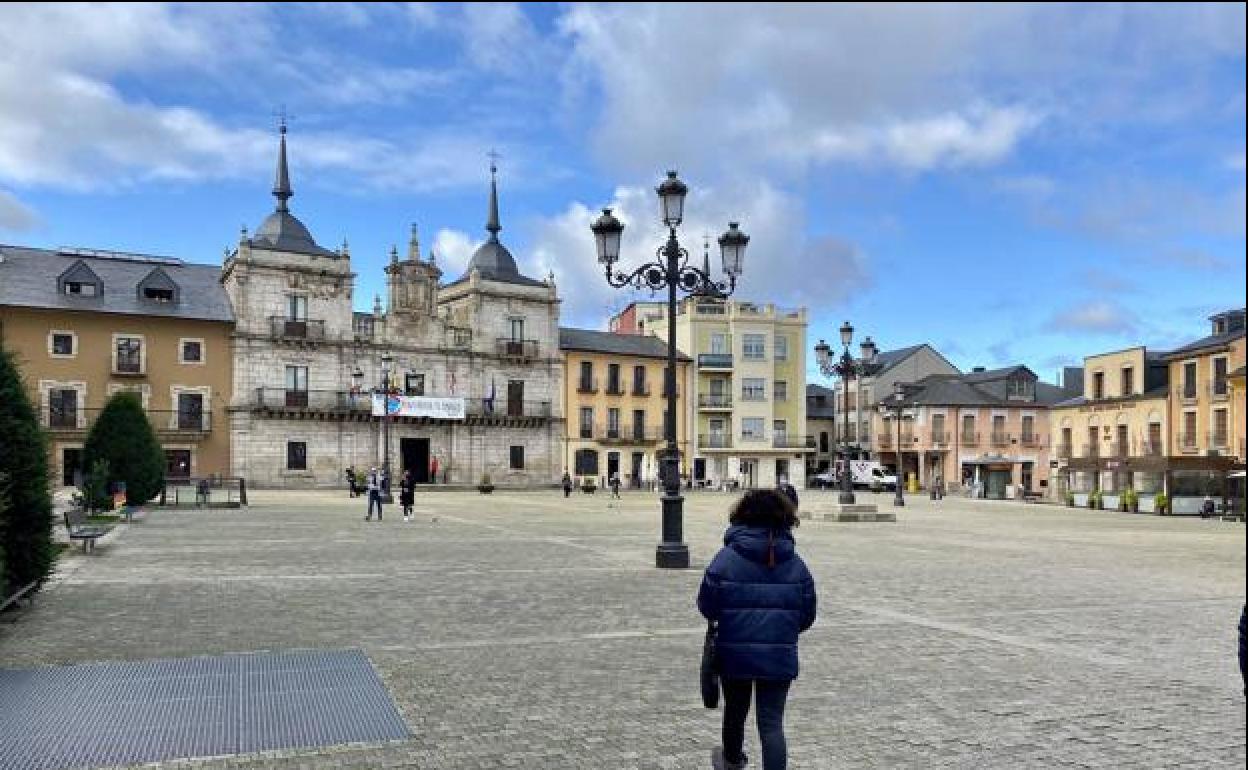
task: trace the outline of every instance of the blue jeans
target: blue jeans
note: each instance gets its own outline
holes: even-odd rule
[[[724,709],[722,736],[725,758],[731,763],[741,763],[744,759],[743,747],[745,723],[749,712],[752,688],[756,691],[756,717],[762,752],[762,770],[785,770],[787,763],[787,749],[783,728],[783,717],[790,681],[782,681],[723,679]]]
[[[380,491],[374,490],[370,490],[368,494],[368,509],[367,518],[371,518],[373,509],[375,503],[378,519],[382,521],[382,499]]]

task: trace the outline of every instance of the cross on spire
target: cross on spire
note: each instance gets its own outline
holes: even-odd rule
[[[277,121],[279,133],[284,134],[287,132],[288,122],[294,120],[296,116],[287,113],[286,105],[283,102],[273,114]]]
[[[497,162],[502,156],[492,148],[486,153],[491,162],[491,173],[493,174],[497,172]]]
[[[280,139],[279,148],[279,154],[274,185],[272,192],[278,202],[277,211],[282,212],[288,211],[288,199],[293,196],[293,190],[290,184],[286,146],[287,120],[293,116],[288,117],[284,103],[275,114],[278,119],[278,127]]]
[[[501,227],[498,210],[496,177],[497,169],[497,161],[500,155],[492,149],[486,154],[490,159],[491,182],[488,217],[486,228],[490,234],[490,240],[497,241]]]

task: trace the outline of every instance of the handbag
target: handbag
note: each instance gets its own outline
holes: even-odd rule
[[[704,706],[709,709],[714,709],[718,707],[720,696],[720,680],[716,655],[716,646],[717,628],[714,621],[708,621],[704,643],[700,674],[702,699]]]

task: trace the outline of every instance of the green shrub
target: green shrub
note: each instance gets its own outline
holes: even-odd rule
[[[1138,495],[1133,488],[1129,488],[1123,492],[1120,501],[1129,507],[1138,504]]]
[[[1071,490],[1066,490],[1064,497],[1065,503],[1069,506],[1073,506],[1075,498],[1074,499],[1074,494]]]
[[[52,539],[53,519],[49,482],[46,440],[18,372],[16,360],[12,354],[0,348],[0,473],[8,479],[7,510],[0,517],[0,549],[2,553],[4,582],[11,588],[19,588],[29,583],[43,580],[51,572],[56,554]]]
[[[107,493],[111,493],[112,483],[123,482],[126,486],[126,503],[133,506],[142,505],[160,493],[164,483],[165,457],[137,394],[122,391],[111,397],[97,418],[87,437],[83,451],[84,467],[95,470],[100,459],[107,462]]]
[[[0,543],[5,542],[5,522],[7,517],[8,507],[8,489],[7,478],[2,474],[0,474]],[[7,597],[7,582],[5,568],[5,553],[3,548],[0,548],[0,599]]]
[[[1158,492],[1154,498],[1154,503],[1156,512],[1161,513],[1165,511],[1168,508],[1169,502],[1167,495],[1162,492]]]
[[[1098,490],[1094,490],[1089,493],[1087,502],[1089,508],[1098,509],[1102,506],[1102,493]]]
[[[80,491],[84,509],[88,511],[111,510],[113,506],[113,501],[108,488],[108,476],[109,466],[108,461],[102,458],[97,458],[83,477],[83,484]]]

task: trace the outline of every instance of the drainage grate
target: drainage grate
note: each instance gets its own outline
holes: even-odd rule
[[[366,656],[359,650],[340,651],[302,651],[180,659],[98,663],[41,669],[0,671],[0,770],[53,770],[100,767],[175,759],[408,738],[408,729]]]

